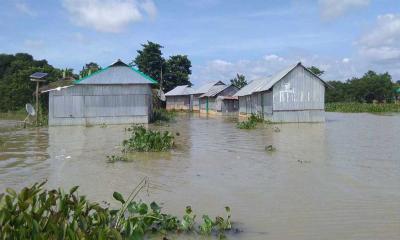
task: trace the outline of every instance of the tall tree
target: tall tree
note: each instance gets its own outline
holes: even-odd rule
[[[245,80],[245,76],[241,74],[237,73],[235,77],[234,78],[230,80],[231,84],[233,85],[239,89],[240,89],[247,85],[248,84],[246,78]]]
[[[160,82],[161,78],[161,72],[164,70],[165,60],[162,56],[161,49],[164,47],[159,44],[149,41],[147,43],[142,45],[143,49],[137,51],[138,54],[131,64],[135,66],[142,72],[146,74],[155,80]]]
[[[192,86],[192,84],[189,79],[189,75],[191,74],[191,62],[188,58],[187,55],[174,55],[176,56],[172,56],[166,61],[165,68],[165,72],[163,76],[163,87],[164,91],[169,91],[173,89],[175,87],[181,85],[187,85]]]
[[[307,68],[316,75],[319,76],[321,76],[326,72],[322,70],[315,66],[312,66]]]
[[[30,81],[29,75],[35,72],[45,72],[49,74],[46,80],[49,82],[56,80],[62,76],[62,71],[48,64],[46,60],[35,60],[31,55],[24,53],[18,53],[14,55],[0,54],[0,111],[7,111],[20,109],[24,107],[27,102],[33,102],[33,94],[36,84]]]
[[[81,78],[85,77],[99,70],[101,70],[101,68],[98,64],[94,62],[90,62],[90,63],[85,64],[79,74]]]

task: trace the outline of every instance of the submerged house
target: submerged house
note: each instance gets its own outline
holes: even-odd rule
[[[324,101],[325,97],[325,88],[329,85],[318,76],[314,74],[300,63],[289,67],[270,77],[254,80],[240,90],[235,94],[239,99],[239,115],[245,115],[256,114],[264,117],[264,119],[276,122],[321,122],[325,121]]]
[[[152,93],[151,84],[157,83],[154,80],[137,70],[119,60],[108,67],[76,81],[71,85],[48,90],[49,94],[49,125],[68,125],[107,124],[149,123],[152,114]]]
[[[210,90],[213,86],[221,85],[225,85],[226,84],[221,81],[217,81],[215,82],[211,82],[201,86],[193,92],[193,107],[192,107],[194,111],[200,111],[200,96],[204,94]]]
[[[200,96],[199,95],[200,113],[210,113],[214,114],[217,113],[221,113],[238,112],[238,102],[237,98],[232,96],[238,91],[238,88],[232,85],[219,84],[213,86],[205,93]]]
[[[191,111],[192,110],[193,102],[193,96],[194,90],[190,87],[188,85],[184,85],[182,86],[178,86],[173,89],[165,94],[166,100],[166,109],[169,110],[187,110]]]

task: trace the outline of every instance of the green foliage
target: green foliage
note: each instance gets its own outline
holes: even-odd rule
[[[325,106],[325,110],[328,112],[336,112],[357,113],[365,112],[370,113],[375,113],[396,112],[400,112],[400,105],[398,104],[391,103],[375,104],[366,103],[350,102],[344,102],[346,103],[340,102],[342,103],[326,103]]]
[[[230,80],[231,84],[239,89],[240,89],[247,85],[248,84],[246,80],[244,75],[240,74],[237,73],[236,77]]]
[[[170,56],[168,60],[166,60],[163,58],[161,49],[164,47],[162,45],[149,41],[145,44],[142,44],[143,49],[137,51],[138,54],[131,64],[137,66],[140,71],[148,75],[160,83],[161,81],[161,75],[163,80],[163,90],[168,91],[179,85],[187,85],[191,86],[192,84],[189,80],[189,76],[191,73],[191,62],[186,55],[178,55]]]
[[[84,64],[86,65],[82,67],[82,69],[79,74],[80,78],[86,77],[87,76],[97,71],[102,69],[98,64],[94,62],[89,62],[91,63]]]
[[[123,141],[123,148],[124,146],[123,153],[136,151],[141,152],[157,152],[170,150],[174,144],[174,137],[171,133],[167,131],[163,132],[147,129],[140,125],[141,126],[134,126],[126,130],[133,132],[129,139]]]
[[[335,81],[327,82],[334,87],[332,88],[327,88],[326,93],[326,102],[367,102],[371,102],[374,100],[381,102],[386,101],[392,101],[395,93],[393,88],[394,84],[391,80],[391,76],[387,73],[382,74],[378,74],[372,71],[368,71],[363,77],[359,78],[354,78],[350,79],[345,82]]]
[[[162,56],[161,49],[164,47],[159,44],[149,41],[147,43],[142,45],[143,49],[137,51],[138,54],[131,64],[137,66],[140,71],[146,74],[155,80],[160,82],[162,69],[164,68],[165,60]]]
[[[260,123],[264,122],[264,120],[259,116],[254,114],[250,114],[252,115],[245,121],[239,122],[237,124],[237,128],[242,129],[252,129],[256,128],[257,124]]]
[[[192,68],[191,62],[188,58],[187,55],[174,55],[169,58],[166,62],[165,69],[165,71],[163,75],[163,89],[167,92],[180,85],[187,85],[192,86],[192,84],[189,80],[189,76],[191,73],[191,66]]]
[[[159,109],[155,109],[153,112],[153,117],[152,121],[155,122],[163,121],[165,122],[169,122],[175,119],[176,115],[176,112],[174,111],[167,111],[166,109],[160,108]]]
[[[316,66],[312,66],[307,69],[309,70],[313,73],[318,76],[322,76],[325,72],[326,71],[321,70],[317,67]]]
[[[118,209],[109,209],[108,204],[104,207],[97,203],[87,200],[85,196],[78,196],[78,185],[66,192],[60,189],[48,191],[42,188],[45,182],[24,188],[18,194],[15,190],[7,188],[5,193],[0,194],[0,239],[4,240],[13,239],[67,239],[71,240],[80,239],[142,239],[149,235],[158,234],[164,235],[183,232],[195,234],[195,217],[190,206],[186,207],[186,212],[182,220],[175,216],[162,212],[161,208],[155,201],[149,204],[134,201],[136,197],[141,190],[148,186],[148,180],[144,178],[126,199],[118,192],[113,193],[114,199],[121,203]],[[214,222],[208,217],[203,217],[204,223],[199,226],[200,234],[209,234],[215,231],[220,237],[233,228],[230,219],[230,209],[226,206],[227,218],[217,217]]]
[[[29,76],[35,72],[45,72],[49,74],[46,80],[50,82],[55,81],[63,75],[61,71],[48,64],[46,60],[34,60],[31,55],[24,53],[18,53],[14,55],[0,54],[0,112],[14,111],[25,107],[25,103],[31,102],[32,104],[34,98],[33,94],[35,90],[36,84],[30,80]]]
[[[125,162],[129,160],[128,159],[124,154],[123,156],[117,155],[108,155],[110,156],[105,156],[107,157],[107,161],[110,163],[115,163],[113,162],[121,161]]]

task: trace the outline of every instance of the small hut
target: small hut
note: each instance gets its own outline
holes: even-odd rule
[[[324,101],[325,95],[325,87],[329,85],[319,77],[313,73],[299,62],[295,65],[289,67],[270,77],[254,80],[235,94],[239,99],[239,115],[245,115],[256,114],[262,116],[266,119],[275,122],[321,122],[325,121]]]
[[[214,85],[210,90],[203,94],[199,97],[200,101],[200,113],[209,113],[213,114],[220,113],[237,112],[238,106],[237,98],[231,96],[238,91],[238,88],[232,85],[223,85]]]
[[[191,111],[192,110],[193,96],[193,89],[187,85],[182,85],[184,86],[178,86],[173,89],[165,94],[166,98],[166,109],[169,110],[187,110]]]
[[[193,111],[200,111],[200,101],[199,97],[207,92],[214,86],[220,85],[224,85],[226,84],[221,81],[217,81],[215,82],[211,82],[204,85],[203,85],[194,91],[193,96]]]
[[[76,81],[71,85],[47,90],[49,93],[49,125],[68,125],[111,124],[148,123],[152,115],[152,92],[151,85],[157,82],[139,71],[118,60],[118,61],[108,67]]]

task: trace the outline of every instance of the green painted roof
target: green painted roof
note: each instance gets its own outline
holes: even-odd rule
[[[136,69],[127,65],[120,60],[111,65],[105,68],[95,72],[85,77],[75,81],[75,84],[157,84],[157,81],[156,81],[150,77]]]

